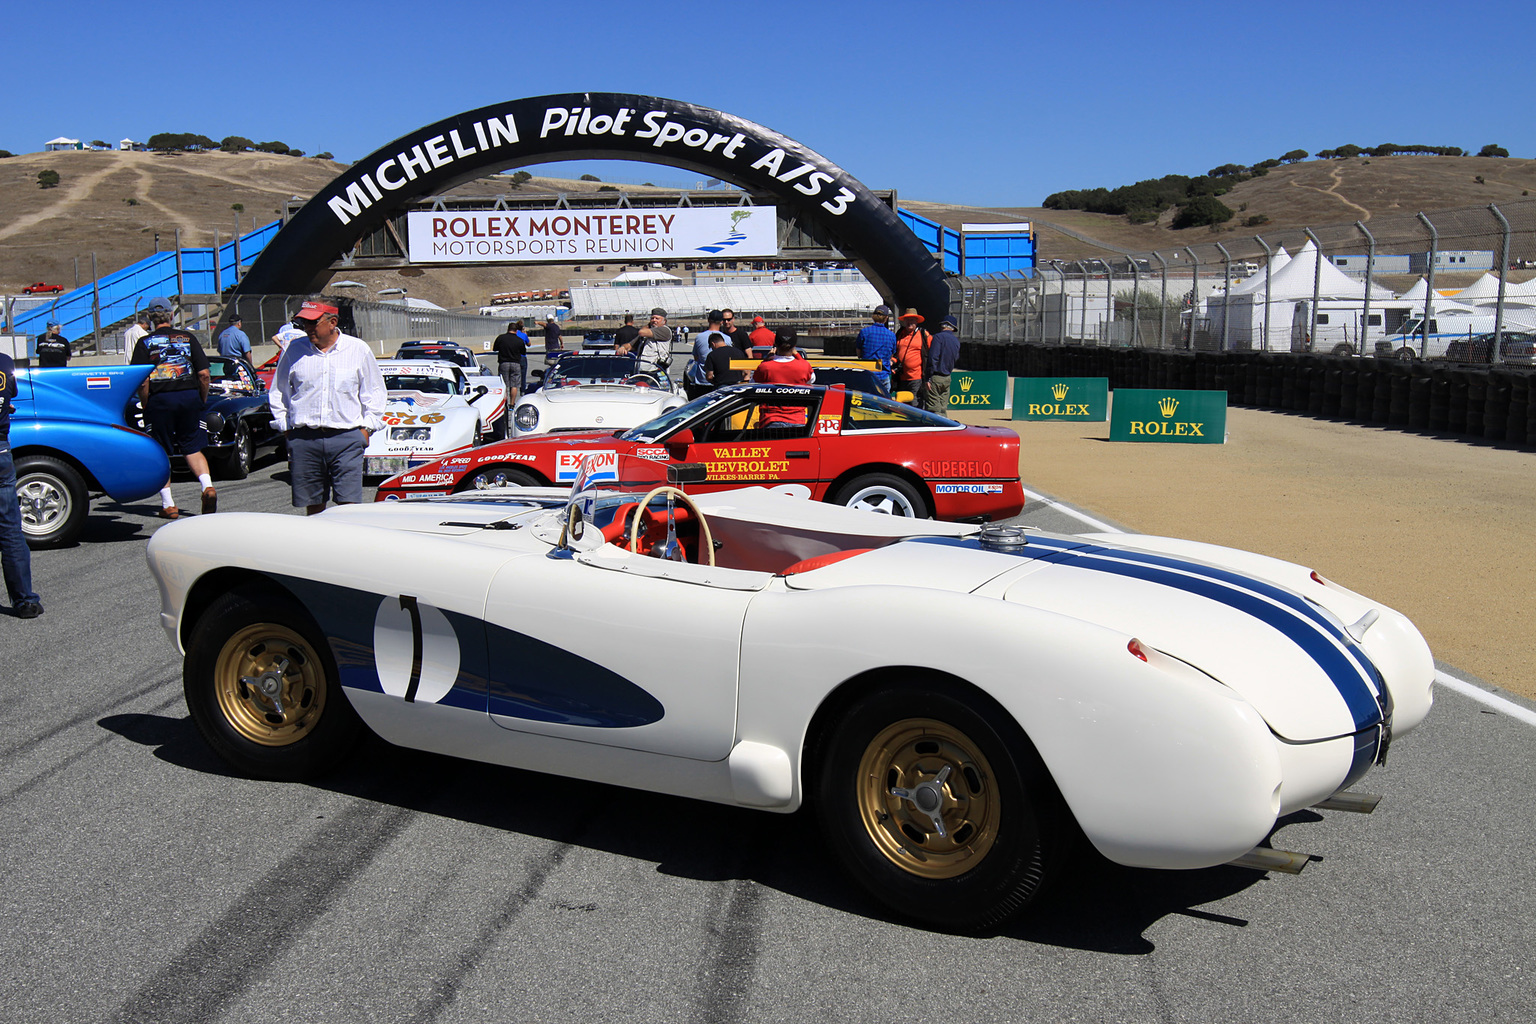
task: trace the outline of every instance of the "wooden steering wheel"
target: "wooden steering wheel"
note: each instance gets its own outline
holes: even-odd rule
[[[630,527],[629,550],[638,552],[643,523],[655,515],[649,511],[649,503],[655,498],[670,495],[684,506],[697,521],[699,530],[698,549],[707,555],[707,565],[713,567],[715,563],[714,547],[708,523],[695,502],[682,489],[669,485],[661,485],[648,492],[640,501]]]

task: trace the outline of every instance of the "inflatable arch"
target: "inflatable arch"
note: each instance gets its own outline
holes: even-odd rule
[[[917,308],[932,325],[948,311],[948,291],[940,265],[889,207],[842,169],[815,152],[767,128],[729,114],[680,101],[626,94],[582,93],[520,99],[465,112],[411,132],[353,164],[302,207],[263,250],[237,288],[243,294],[307,293],[319,290],[329,278],[331,263],[409,202],[504,169],[543,162],[586,159],[626,159],[675,166],[723,180],[753,192],[769,194],[803,221],[817,224],[833,244],[856,255],[858,264],[887,300]]]

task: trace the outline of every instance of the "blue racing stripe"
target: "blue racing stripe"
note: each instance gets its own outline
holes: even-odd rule
[[[1292,640],[1325,672],[1348,707],[1357,730],[1380,723],[1381,709],[1371,685],[1382,686],[1378,671],[1347,636],[1301,598],[1271,584],[1222,569],[1160,555],[1032,537],[1029,546],[1046,548],[1051,552],[1036,559],[1057,564],[1077,564],[1083,568],[1135,578],[1201,596],[1253,616]],[[1346,648],[1344,652],[1327,639],[1331,636]]]

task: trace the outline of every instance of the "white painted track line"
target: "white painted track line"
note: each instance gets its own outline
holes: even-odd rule
[[[1125,531],[1097,520],[1071,507],[1031,491],[1025,488],[1024,492],[1027,499],[1043,503],[1069,516],[1078,520],[1100,532],[1121,533]]]
[[[1493,709],[1500,713],[1536,728],[1536,711],[1531,710],[1438,669],[1435,675],[1435,685],[1445,686]]]

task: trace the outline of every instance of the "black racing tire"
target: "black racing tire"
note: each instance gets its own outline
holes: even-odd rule
[[[1005,713],[984,698],[913,683],[869,692],[845,709],[816,760],[814,801],[823,832],[843,865],[874,898],[900,914],[941,930],[969,933],[991,930],[1026,908],[1063,868],[1073,833],[1059,794],[1030,742]],[[946,832],[941,836],[922,808],[924,785],[940,801],[937,810]],[[894,787],[909,791],[906,799],[892,794]]]
[[[539,479],[527,471],[513,466],[496,464],[479,468],[465,475],[455,491],[463,491],[503,487],[544,486]]]
[[[222,479],[238,480],[248,478],[253,460],[253,443],[249,429],[244,422],[236,422],[234,442],[228,454],[219,460],[216,465],[218,476]]]
[[[851,480],[843,485],[828,499],[830,503],[880,513],[913,518],[931,518],[927,501],[912,484],[901,477],[886,473],[867,473]]]
[[[88,517],[89,499],[85,480],[71,464],[49,456],[29,455],[15,459],[18,499],[21,508],[22,530],[29,548],[38,549],[63,546],[75,542],[83,530]]]
[[[334,656],[311,616],[289,596],[269,588],[244,587],[223,594],[214,601],[194,628],[183,664],[184,695],[195,724],[210,747],[234,768],[248,776],[296,782],[324,774],[352,749],[365,728],[341,688]],[[259,696],[262,682],[272,686],[280,700]]]

